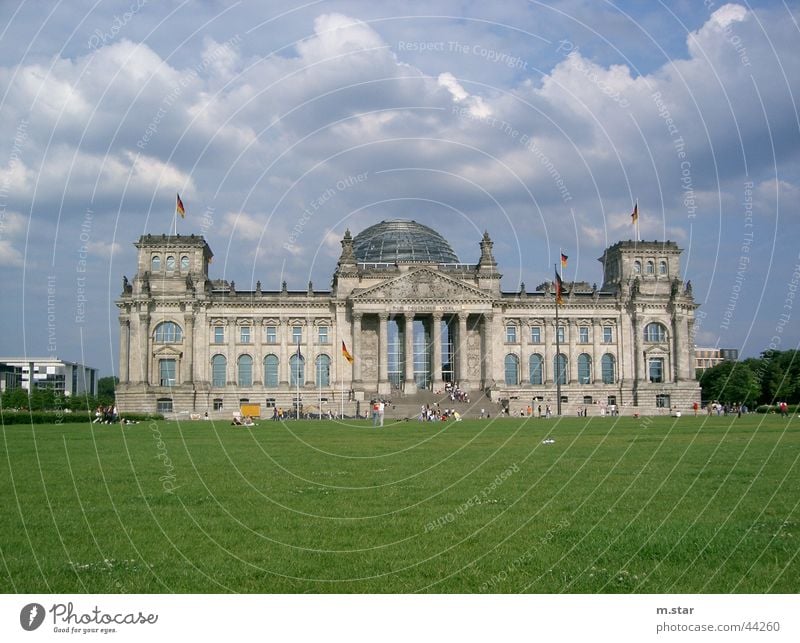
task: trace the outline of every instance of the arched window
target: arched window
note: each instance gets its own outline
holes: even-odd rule
[[[216,354],[212,359],[212,386],[217,387],[224,387],[226,383],[226,373],[227,361],[224,355]]]
[[[177,343],[182,341],[182,330],[180,326],[173,322],[169,321],[160,323],[156,326],[154,334],[154,341],[157,343]]]
[[[668,274],[668,266],[666,261],[662,259],[659,263],[659,274],[663,276]]]
[[[567,374],[567,359],[564,354],[560,354],[554,357],[554,371],[557,383],[566,384],[568,379]]]
[[[601,359],[602,380],[604,384],[613,384],[615,381],[615,369],[616,371],[615,357],[611,354],[605,353]]]
[[[508,354],[505,358],[505,384],[511,386],[515,386],[519,384],[519,361],[516,355],[512,354]]]
[[[279,360],[277,356],[273,354],[270,354],[264,357],[264,386],[268,388],[277,388],[279,381]]]
[[[651,275],[653,275],[655,271],[654,267],[654,263],[652,260],[648,260],[646,266],[646,274]]]
[[[161,259],[159,255],[154,255],[151,260],[151,272],[159,272],[161,268]]]
[[[541,355],[537,354],[531,354],[529,361],[529,380],[531,385],[542,385],[544,380],[543,373],[543,359]]]
[[[237,382],[240,387],[251,387],[253,379],[252,372],[253,360],[251,356],[245,354],[240,356],[238,359],[237,369],[238,373]]]
[[[305,381],[304,374],[304,359],[301,354],[299,358],[296,352],[291,357],[289,362],[290,368],[290,385],[293,386],[303,385]]]
[[[591,380],[591,358],[588,354],[584,353],[578,356],[578,382],[581,384],[589,384]]]
[[[331,361],[329,356],[323,354],[318,356],[315,361],[316,380],[315,382],[317,387],[326,387],[330,385],[330,367]]]
[[[171,255],[167,257],[166,262],[166,269],[169,271],[174,271],[176,266],[176,264],[175,257]]]
[[[656,322],[652,322],[645,327],[644,336],[644,340],[647,342],[662,342],[666,341],[666,328],[661,324]]]
[[[637,260],[637,261],[634,262],[634,273],[636,274],[640,274],[641,272],[642,266],[641,262]]]
[[[188,271],[190,263],[189,258],[189,257],[185,255],[181,257],[180,262],[180,266],[182,271]]]

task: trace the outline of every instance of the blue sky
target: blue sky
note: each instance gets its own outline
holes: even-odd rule
[[[140,234],[169,232],[177,190],[188,208],[180,233],[204,233],[216,254],[212,276],[234,280],[242,290],[261,280],[264,287],[328,287],[345,227],[354,233],[386,217],[414,218],[445,235],[462,261],[477,261],[483,229],[492,235],[506,291],[548,280],[560,247],[571,257],[566,278],[601,283],[600,255],[605,246],[634,236],[629,214],[638,198],[642,239],[674,240],[685,250],[681,266],[701,306],[697,345],[739,348],[743,355],[798,347],[800,308],[793,309],[799,259],[800,33],[797,5],[783,2],[464,2],[311,2],[293,7],[281,2],[127,2],[2,3],[0,11],[0,111],[5,135],[0,140],[0,265],[3,271],[0,354],[48,355],[85,361],[110,374],[116,362],[118,331],[116,307],[122,276],[135,273],[134,242]]]

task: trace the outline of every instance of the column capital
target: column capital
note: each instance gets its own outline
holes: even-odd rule
[[[355,321],[361,321],[363,317],[363,312],[355,312],[355,310],[352,314],[352,319]]]
[[[441,321],[443,318],[443,313],[441,312],[433,312],[432,314],[432,318],[436,321],[442,322]]]
[[[381,322],[386,322],[388,321],[390,316],[389,313],[385,312],[380,312],[379,314],[378,312],[378,317]]]

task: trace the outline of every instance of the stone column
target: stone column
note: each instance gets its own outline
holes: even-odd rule
[[[671,358],[673,370],[673,382],[680,382],[682,378],[681,366],[682,368],[681,352],[683,349],[683,320],[677,312],[673,318],[673,344],[671,352]]]
[[[404,389],[407,394],[413,394],[416,390],[416,386],[414,376],[413,352],[414,348],[413,341],[413,333],[414,313],[405,312],[404,317],[404,350],[405,376]]]
[[[391,388],[388,379],[388,323],[389,317],[388,313],[379,313],[378,317],[379,321],[378,362],[378,394],[390,394]]]
[[[592,323],[592,379],[595,384],[602,384],[602,377],[601,358],[602,360],[601,344],[602,326],[600,318],[593,318]]]
[[[264,328],[261,320],[254,319],[253,323],[251,339],[254,340],[253,373],[253,387],[259,387],[263,386],[263,377],[264,373],[262,344],[264,335]]]
[[[493,333],[493,328],[494,314],[491,312],[483,314],[483,321],[481,329],[482,333],[483,367],[483,374],[484,388],[492,386],[495,380],[494,373],[494,353],[492,344],[494,340]]]
[[[555,319],[545,319],[543,325],[544,339],[544,353],[543,357],[544,363],[544,382],[548,385],[553,385],[555,381],[554,375],[555,371],[554,362],[555,348],[554,344],[555,340],[554,332],[555,326]]]
[[[316,382],[315,376],[316,364],[313,345],[314,339],[313,335],[315,330],[312,318],[306,318],[305,328],[306,330],[306,339],[304,370],[304,378],[306,386],[315,386]]]
[[[642,374],[642,368],[643,360],[642,349],[641,325],[637,314],[635,311],[632,316],[633,344],[633,354],[632,358],[633,372],[633,377],[634,405],[638,406],[639,402],[638,397],[638,390]]]
[[[352,318],[353,352],[354,359],[353,368],[353,383],[360,385],[362,382],[361,361],[363,357],[362,352],[361,336],[362,332],[362,313],[353,313]]]
[[[284,318],[280,318],[277,328],[279,343],[279,384],[281,388],[288,388],[290,367],[289,364],[289,352],[288,348],[289,338],[289,334],[288,319]]]
[[[129,371],[130,331],[130,321],[128,317],[120,319],[120,341],[119,364],[119,375],[120,383],[125,384],[129,382]]]
[[[237,354],[236,345],[237,339],[236,335],[238,330],[235,317],[228,317],[227,321],[228,341],[228,371],[226,379],[228,384],[233,385],[237,383]]]
[[[432,318],[432,349],[433,353],[432,360],[432,390],[435,390],[442,385],[442,343],[441,339],[442,331],[441,327],[442,317],[442,313],[433,313]]]
[[[522,385],[530,385],[530,365],[529,361],[530,357],[529,351],[530,333],[530,326],[528,321],[521,319],[519,328],[520,338],[520,367],[519,380]]]
[[[692,336],[690,328],[689,318],[686,314],[682,319],[682,339],[684,343],[679,348],[682,358],[681,363],[682,381],[692,381],[695,379],[694,364],[694,345],[691,339]]]
[[[457,380],[462,387],[466,387],[468,380],[468,346],[467,323],[468,313],[461,311],[458,315],[458,339]]]
[[[149,375],[150,367],[150,330],[149,326],[150,320],[150,314],[146,313],[139,313],[139,328],[140,356],[141,363],[140,366],[140,382],[146,385],[151,381]]]
[[[181,383],[192,383],[194,380],[194,316],[191,312],[184,315],[184,351],[182,365]]]
[[[578,332],[578,328],[574,319],[569,318],[565,320],[565,331],[567,335],[568,344],[566,378],[567,384],[571,384],[577,382],[577,363],[576,336]]]

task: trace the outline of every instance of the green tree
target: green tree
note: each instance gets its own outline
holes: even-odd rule
[[[703,390],[703,397],[708,400],[715,400],[725,403],[745,403],[749,405],[755,404],[761,395],[761,388],[755,373],[749,363],[726,361],[704,371],[700,379],[700,384]]]
[[[4,410],[13,409],[25,409],[29,408],[29,401],[27,391],[21,388],[16,388],[11,390],[4,392],[2,396],[2,407]]]
[[[762,375],[760,383],[762,403],[770,404],[780,401],[786,401],[792,403],[800,402],[800,352],[793,350],[780,352],[776,351],[769,351],[762,354],[762,366],[761,371]]]
[[[113,376],[109,376],[98,379],[98,399],[105,402],[107,404],[113,404],[115,397],[115,388],[119,381],[117,377]]]

